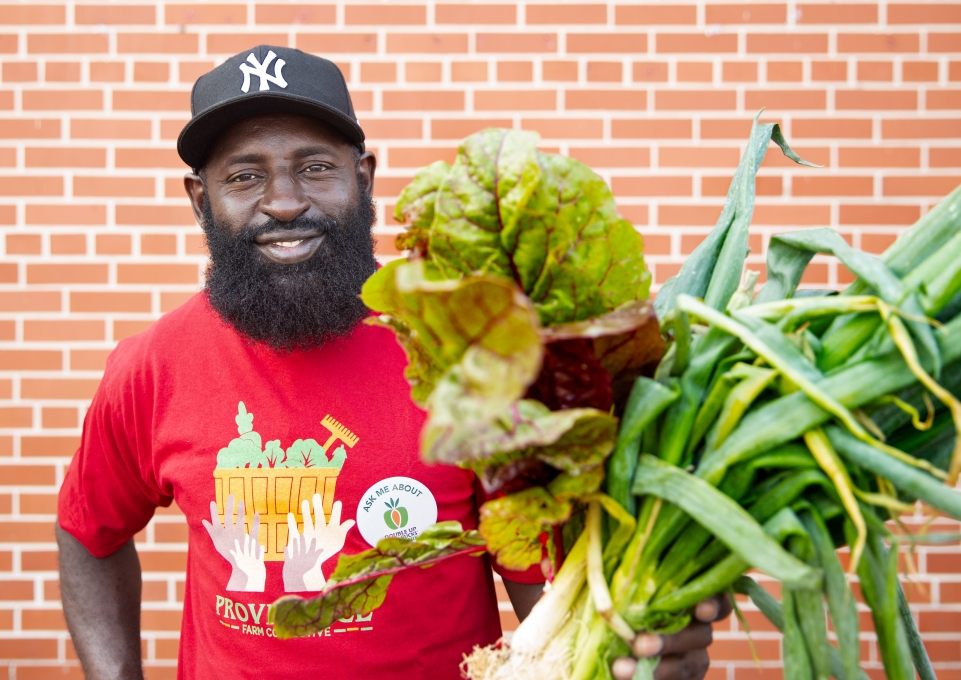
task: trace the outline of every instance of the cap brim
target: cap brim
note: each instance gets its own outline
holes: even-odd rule
[[[350,142],[363,148],[365,136],[358,123],[338,111],[311,100],[284,93],[265,92],[261,94],[248,95],[225,101],[205,111],[191,120],[180,133],[177,144],[177,150],[182,160],[193,169],[203,166],[215,140],[233,124],[251,116],[272,113],[292,113],[316,118],[332,126]]]

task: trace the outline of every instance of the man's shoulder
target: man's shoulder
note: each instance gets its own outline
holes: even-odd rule
[[[198,292],[178,307],[166,313],[147,329],[137,334],[121,340],[108,359],[107,373],[122,372],[136,367],[141,369],[158,361],[163,362],[170,357],[181,356],[198,342],[204,341],[209,342],[216,340],[210,336],[218,332],[218,321],[203,292]]]

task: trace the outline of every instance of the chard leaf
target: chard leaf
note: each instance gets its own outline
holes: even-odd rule
[[[458,522],[449,521],[438,523],[424,530],[416,539],[386,538],[378,542],[377,547],[355,555],[341,555],[335,570],[322,591],[313,598],[286,596],[279,599],[270,607],[268,620],[274,625],[274,634],[279,638],[301,637],[322,631],[339,619],[366,614],[382,605],[394,574],[415,567],[425,568],[456,555],[484,553],[484,543],[476,530],[464,531]]]
[[[478,272],[513,278],[531,299],[544,325],[582,320],[609,312],[626,302],[646,298],[651,278],[643,263],[641,238],[630,223],[618,216],[613,196],[603,180],[580,161],[537,150],[538,136],[533,133],[490,128],[466,139],[459,149],[458,156],[437,193],[428,256],[443,277],[453,278]]]
[[[544,558],[544,547],[540,540],[541,533],[567,520],[574,507],[573,499],[556,499],[543,487],[535,487],[497,499],[488,501],[481,507],[478,530],[487,543],[487,549],[500,565],[508,569],[522,571],[539,562]]]
[[[453,367],[457,367],[472,388],[488,396],[509,402],[520,397],[535,377],[540,367],[542,352],[537,319],[529,301],[510,281],[503,278],[479,275],[456,280],[429,281],[422,261],[406,262],[398,260],[382,268],[365,283],[362,294],[365,304],[382,315],[371,322],[393,329],[407,354],[409,363],[405,374],[412,386],[412,399],[423,405],[441,378]]]
[[[437,161],[417,171],[413,180],[400,194],[394,213],[395,220],[408,224],[407,230],[399,235],[396,240],[396,245],[399,250],[410,250],[422,256],[427,251],[429,242],[429,231],[434,219],[437,191],[451,168],[445,161]]]

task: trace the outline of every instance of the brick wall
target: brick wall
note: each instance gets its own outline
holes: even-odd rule
[[[263,41],[302,48],[335,59],[348,79],[362,124],[378,157],[379,253],[394,257],[392,202],[416,168],[439,158],[452,160],[458,139],[486,125],[508,126],[541,132],[545,146],[587,161],[611,183],[623,213],[642,231],[656,282],[670,276],[714,222],[754,113],[764,105],[802,157],[826,166],[818,170],[794,167],[773,151],[760,171],[752,259],[760,267],[767,235],[788,228],[831,225],[866,251],[879,252],[961,179],[961,2],[785,2],[722,4],[713,2],[453,3],[430,0],[385,3],[287,4],[168,4],[133,0],[115,5],[49,1],[0,4],[0,289],[0,677],[26,679],[80,676],[59,608],[53,528],[56,490],[77,444],[82,419],[108,353],[118,340],[142,330],[199,288],[204,260],[203,243],[184,196],[174,141],[186,118],[192,80],[229,55]],[[144,649],[150,678],[174,677],[187,534],[178,512],[165,509],[138,538],[144,576]],[[942,678],[961,678],[961,547],[921,548],[916,559],[923,587],[908,589]],[[755,665],[746,639],[733,619],[719,627],[711,679],[778,678],[779,639],[748,610],[762,671]],[[841,285],[850,278],[829,259],[817,258],[809,283]],[[863,643],[866,658],[879,668],[877,647],[868,631]]]

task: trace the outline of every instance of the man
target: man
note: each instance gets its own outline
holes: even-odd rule
[[[496,641],[502,632],[487,558],[456,557],[429,570],[398,574],[382,608],[305,639],[278,641],[267,624],[268,604],[287,593],[310,593],[321,589],[339,554],[358,554],[397,529],[413,533],[438,520],[458,520],[468,529],[477,525],[476,481],[470,471],[422,464],[416,452],[424,415],[411,402],[403,374],[405,356],[390,332],[360,323],[369,313],[357,297],[363,283],[376,269],[372,239],[375,157],[366,150],[342,75],[331,62],[288,48],[261,46],[235,56],[197,81],[192,96],[192,118],[179,137],[178,151],[193,169],[184,184],[211,252],[205,290],[138,336],[123,341],[113,353],[85,421],[82,442],[61,489],[58,520],[64,612],[84,670],[89,678],[140,678],[140,568],[132,537],[147,524],[156,507],[176,503],[186,516],[190,532],[178,677],[456,678],[463,653]],[[673,637],[641,636],[637,653],[666,655],[658,672],[661,678],[701,678],[706,670],[710,625],[700,623]],[[539,573],[501,573],[519,616],[525,617],[542,590]],[[726,615],[724,603],[708,600],[697,611],[703,621]],[[626,658],[614,667],[619,676],[633,671]]]

